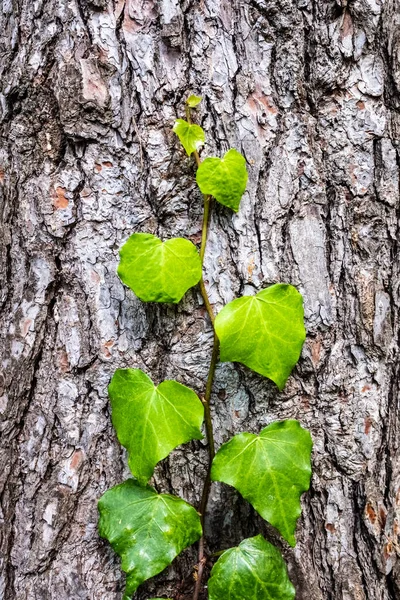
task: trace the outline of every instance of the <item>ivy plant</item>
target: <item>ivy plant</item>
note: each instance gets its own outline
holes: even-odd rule
[[[156,464],[168,455],[176,447],[192,439],[202,439],[201,426],[203,422],[204,410],[202,403],[192,390],[175,381],[164,381],[156,387],[148,376],[139,369],[117,369],[108,388],[112,410],[112,419],[119,441],[128,451],[128,464],[133,475],[145,485],[152,475]]]
[[[209,600],[269,600],[271,599],[292,600],[295,596],[295,590],[288,576],[286,566],[279,551],[271,544],[266,541],[262,536],[258,536],[244,540],[236,547],[228,550],[223,553],[213,568],[209,582]]]
[[[118,268],[118,274],[122,281],[144,302],[155,302],[178,303],[189,289],[199,282],[202,270],[200,258],[193,243],[183,238],[170,239],[163,242],[155,236],[147,233],[132,234],[120,251],[120,262]]]
[[[214,332],[214,338],[207,381],[201,400],[194,391],[176,381],[162,381],[157,386],[143,370],[135,368],[118,369],[112,377],[109,388],[113,424],[119,441],[128,451],[128,465],[133,477],[105,492],[99,501],[99,532],[111,545],[121,559],[121,568],[126,574],[125,600],[131,597],[140,584],[164,570],[185,548],[199,540],[193,600],[197,600],[202,589],[205,562],[213,558],[205,553],[204,520],[212,481],[218,481],[234,487],[280,534],[291,546],[295,545],[296,524],[301,512],[301,496],[310,486],[312,441],[309,432],[293,419],[274,422],[258,432],[243,432],[224,443],[216,454],[210,403],[217,360],[238,362],[275,383],[279,391],[283,389],[300,356],[305,337],[303,299],[298,290],[288,283],[278,283],[265,288],[253,296],[244,296],[231,301],[215,316],[202,275],[212,199],[236,213],[246,188],[248,175],[245,158],[233,147],[222,157],[207,157],[202,161],[198,151],[205,143],[205,134],[200,125],[192,122],[190,110],[199,106],[202,97],[191,95],[186,102],[186,119],[178,118],[173,128],[187,154],[194,156],[197,167],[196,180],[204,201],[201,248],[184,238],[161,240],[149,232],[134,232],[121,248],[118,275],[142,302],[178,303],[190,288],[198,285]],[[296,595],[284,562],[278,549],[259,534],[222,553],[213,566],[208,584],[209,600],[291,600]],[[209,468],[203,484],[199,506],[193,507],[179,497],[158,492],[149,485],[155,466],[179,445],[202,438],[203,420],[208,447]]]

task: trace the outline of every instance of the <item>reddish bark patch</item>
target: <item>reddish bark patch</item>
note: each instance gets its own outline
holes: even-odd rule
[[[274,104],[272,98],[261,93],[252,93],[249,97],[247,102],[249,106],[253,113],[255,113],[260,110],[262,110],[272,115],[276,115],[278,112],[278,110]]]
[[[27,318],[22,322],[21,327],[21,332],[24,338],[27,335],[33,322],[33,320],[29,318]]]
[[[341,28],[340,33],[341,40],[348,36],[353,35],[353,24],[352,19],[350,14],[347,10],[344,15]]]
[[[366,417],[365,420],[365,426],[364,431],[367,436],[370,432],[372,424],[372,420],[370,417]]]
[[[109,349],[112,348],[115,342],[114,340],[108,340],[110,341],[106,341],[103,345],[103,349],[104,355],[106,358],[110,358],[111,357],[111,353]]]
[[[377,515],[374,509],[370,503],[367,503],[365,510],[366,517],[367,517],[369,521],[373,524],[375,524],[377,520]]]
[[[384,558],[387,560],[393,553],[393,544],[391,540],[390,539],[386,545],[385,543],[383,550],[384,554]]]
[[[251,256],[250,263],[247,268],[249,278],[253,278],[252,277],[255,267],[254,258],[252,257]]]
[[[316,339],[314,343],[312,343],[311,348],[311,355],[314,366],[316,366],[320,360],[321,348],[321,341],[320,339]]]
[[[66,189],[61,187],[57,187],[55,190],[53,197],[53,204],[54,208],[59,209],[64,209],[68,207],[69,201],[66,197],[65,194],[66,193]]]
[[[380,507],[379,512],[379,520],[382,527],[383,528],[385,527],[386,523],[387,515],[385,510],[384,507]]]
[[[310,404],[309,397],[307,396],[301,396],[301,404],[303,408],[303,409],[307,410],[310,408]]]
[[[64,373],[70,370],[70,367],[67,353],[64,349],[59,352],[58,358],[58,362],[60,370]]]
[[[334,524],[330,523],[326,523],[325,528],[327,530],[332,534],[336,532],[336,528],[335,528]]]
[[[4,169],[0,167],[0,183],[3,184],[4,182],[5,177],[5,173]]]
[[[90,278],[92,282],[99,283],[100,281],[100,277],[98,273],[96,271],[92,270],[91,270],[90,274]]]
[[[70,464],[70,468],[74,470],[77,470],[81,465],[83,461],[83,454],[82,450],[78,449],[73,453]]]

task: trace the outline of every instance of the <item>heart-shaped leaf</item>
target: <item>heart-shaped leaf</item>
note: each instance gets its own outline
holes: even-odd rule
[[[200,189],[203,194],[213,196],[220,203],[232,209],[236,212],[238,211],[241,198],[246,188],[248,176],[245,159],[239,152],[234,149],[230,149],[222,159],[218,158],[206,158],[200,165],[196,174],[196,180]]]
[[[200,428],[203,422],[204,410],[203,404],[192,390],[175,381],[165,381],[156,387],[148,376],[139,369],[118,369],[114,374],[108,388],[112,409],[112,421],[120,443],[129,451],[128,464],[133,475],[142,483],[146,483],[152,475],[156,464],[170,453],[175,447],[192,439],[202,439]]]
[[[245,499],[250,502],[259,514],[280,531],[281,535],[293,546],[296,544],[294,534],[297,520],[301,513],[300,497],[303,492],[309,489],[311,473],[311,460],[312,440],[309,432],[301,427],[297,420],[287,420],[273,423],[262,430],[259,435],[244,433],[235,436],[228,442],[221,446],[213,461],[211,476],[213,481],[221,481],[236,488]]]
[[[120,262],[118,268],[118,274],[121,279],[144,302],[158,302],[175,303],[179,302],[187,290],[199,282],[202,270],[200,257],[195,246],[189,240],[182,238],[174,238],[163,242],[155,236],[147,233],[137,233],[130,236],[120,250]]]
[[[288,576],[286,566],[278,550],[259,535],[242,541],[239,546],[225,551],[213,567],[208,585],[209,593],[209,600],[292,600],[295,596],[295,590]]]
[[[292,286],[288,284],[275,284],[261,291],[254,296],[245,296],[235,300],[226,305],[217,316],[215,322],[216,332],[221,344],[220,361],[225,362],[229,361],[239,362],[274,381],[281,391],[299,358],[305,337],[303,302],[301,294]]]
[[[187,98],[186,103],[190,108],[194,108],[199,105],[199,104],[202,100],[202,97],[194,95],[192,95]]]
[[[157,494],[155,490],[149,486],[142,486],[132,478],[110,489],[100,498],[98,505],[100,516],[98,527],[100,536],[108,540],[115,551],[122,559],[121,568],[127,573],[125,598],[129,598],[141,583],[159,573],[170,564],[177,555],[200,538],[202,531],[199,515],[193,507],[175,496],[164,494]]]
[[[174,125],[173,130],[178,136],[181,143],[189,156],[195,151],[198,151],[201,146],[204,145],[205,139],[205,134],[203,129],[199,125],[195,124],[191,124],[186,121],[182,119],[177,119]]]

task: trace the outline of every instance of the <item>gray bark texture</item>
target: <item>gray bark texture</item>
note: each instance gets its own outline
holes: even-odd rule
[[[232,299],[280,281],[293,283],[305,296],[307,339],[299,365],[281,394],[272,383],[237,364],[218,364],[212,400],[217,446],[239,431],[257,431],[275,419],[298,418],[314,438],[312,488],[303,498],[303,514],[298,525],[296,549],[289,549],[232,488],[213,483],[207,521],[208,550],[216,552],[260,531],[282,549],[300,600],[393,600],[400,598],[399,314],[400,0],[1,0],[0,5],[0,105],[1,109],[0,190],[1,240],[0,261],[1,343],[0,404],[1,426],[0,459],[0,597],[6,600],[118,600],[125,583],[116,555],[97,534],[97,500],[104,491],[128,476],[126,461],[111,425],[107,385],[116,367],[141,367],[157,382],[174,378],[203,395],[211,353],[212,331],[198,289],[191,289],[178,306],[143,304],[117,279],[118,249],[132,232],[145,231],[163,237],[184,236],[199,244],[203,201],[194,181],[195,168],[171,130],[189,92],[205,96],[195,116],[208,134],[203,156],[219,154],[234,146],[247,157],[250,181],[237,216],[221,206],[214,206],[205,263],[205,280],[216,311]],[[176,450],[156,468],[154,486],[198,504],[207,463],[206,442],[193,442]],[[164,594],[178,600],[191,598],[196,548],[190,549],[135,595],[140,600]]]

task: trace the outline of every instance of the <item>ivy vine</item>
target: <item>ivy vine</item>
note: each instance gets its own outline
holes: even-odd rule
[[[296,522],[301,513],[300,497],[310,486],[312,441],[310,434],[295,419],[273,422],[257,434],[244,432],[234,436],[215,453],[210,401],[217,360],[239,362],[271,380],[282,390],[300,355],[305,336],[302,295],[291,285],[281,283],[272,285],[253,296],[244,296],[229,303],[215,317],[202,275],[212,198],[237,213],[248,179],[245,158],[235,149],[230,149],[222,158],[210,157],[201,162],[199,150],[206,140],[203,128],[191,122],[191,109],[199,105],[202,97],[190,96],[186,102],[186,119],[177,119],[173,128],[188,155],[194,155],[197,166],[196,181],[205,198],[200,253],[190,240],[178,238],[163,241],[148,233],[134,233],[121,248],[118,276],[144,302],[178,303],[189,289],[198,284],[214,331],[213,349],[204,395],[200,400],[194,391],[175,381],[163,381],[157,387],[141,369],[117,369],[109,385],[113,424],[120,442],[127,450],[129,467],[133,477],[107,491],[99,500],[99,534],[108,540],[121,559],[121,568],[126,574],[125,600],[129,599],[141,583],[161,572],[187,547],[199,540],[197,574],[193,600],[197,600],[202,587],[205,558],[204,520],[212,481],[219,481],[234,487],[264,519],[274,526],[291,546],[295,545]],[[290,600],[296,595],[280,552],[259,534],[222,553],[214,564],[208,584],[209,600]],[[167,457],[174,448],[193,439],[201,439],[203,419],[208,443],[209,465],[198,510],[176,496],[158,493],[148,484],[157,463]]]

